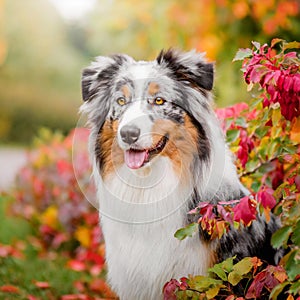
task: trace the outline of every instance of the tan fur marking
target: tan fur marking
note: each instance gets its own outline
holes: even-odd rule
[[[173,164],[174,169],[177,174],[181,177],[181,182],[186,183],[189,179],[190,175],[189,172],[189,168],[193,163],[194,156],[197,152],[197,129],[193,125],[189,117],[187,115],[184,117],[185,121],[184,125],[181,125],[170,120],[157,120],[153,127],[153,134],[154,146],[164,135],[169,134],[169,139],[166,145],[161,154],[169,157]]]
[[[122,92],[126,99],[129,99],[131,95],[131,93],[129,87],[127,85],[123,85],[121,89]]]
[[[148,91],[149,95],[153,96],[157,94],[160,90],[160,87],[158,83],[154,82],[150,82],[149,86],[148,87]]]
[[[123,152],[117,143],[117,135],[118,121],[109,122],[111,121],[106,121],[103,126],[101,135],[98,142],[100,143],[102,151],[103,157],[103,163],[102,176],[104,180],[110,173],[114,172],[114,170],[124,163],[124,156]]]

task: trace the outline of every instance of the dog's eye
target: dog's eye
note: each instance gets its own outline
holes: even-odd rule
[[[154,100],[155,105],[162,105],[166,102],[165,101],[163,98],[159,97],[155,98],[155,102]]]
[[[123,97],[121,97],[117,99],[117,103],[121,106],[125,105],[126,103],[126,99]]]

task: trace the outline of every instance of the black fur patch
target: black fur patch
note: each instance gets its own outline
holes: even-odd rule
[[[189,114],[189,116],[193,124],[197,129],[198,137],[198,156],[201,163],[206,163],[209,161],[211,153],[210,152],[210,143],[205,131],[202,125],[198,122],[196,120],[193,116]]]
[[[229,233],[225,234],[220,240],[219,245],[217,249],[217,256],[219,261],[235,256],[237,261],[245,257],[251,257],[256,256],[266,262],[270,264],[275,264],[279,262],[275,261],[276,257],[276,254],[280,256],[280,251],[274,249],[271,245],[271,239],[272,233],[276,231],[279,227],[276,221],[274,216],[272,216],[271,221],[267,223],[259,217],[257,221],[253,221],[259,223],[259,230],[262,230],[262,234],[260,236],[256,231],[256,229],[253,222],[250,227],[243,228],[241,232],[234,229],[231,229]],[[278,260],[281,257],[277,257]]]
[[[172,49],[166,51],[162,50],[158,56],[156,60],[161,66],[164,62],[175,76],[178,81],[189,82],[192,87],[200,89],[202,93],[204,88],[204,90],[208,91],[212,90],[213,86],[214,76],[214,67],[212,63],[200,62],[196,63],[196,69],[193,61],[188,62],[188,59],[185,60],[185,64],[180,62],[180,57],[176,51]]]
[[[82,97],[83,101],[89,101],[94,93],[94,91],[90,91],[90,88],[93,82],[93,80],[91,79],[86,79],[94,76],[97,72],[97,70],[87,68],[83,70],[82,74],[81,89],[82,93]]]

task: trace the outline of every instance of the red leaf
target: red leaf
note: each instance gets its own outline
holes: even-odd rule
[[[97,278],[93,280],[92,280],[89,286],[90,290],[93,290],[91,291],[101,294],[99,295],[103,295],[107,298],[117,298],[117,296],[112,292],[107,284],[104,280]]]
[[[257,199],[259,203],[261,203],[264,208],[268,208],[272,209],[276,204],[276,201],[273,195],[274,191],[271,189],[267,187],[263,187],[257,194]]]
[[[79,281],[75,281],[73,284],[73,285],[76,289],[76,290],[80,292],[84,292],[86,288],[84,283],[82,281],[78,280]]]
[[[176,296],[175,293],[180,286],[180,283],[175,279],[171,279],[170,281],[165,284],[163,288],[164,300],[176,300]]]
[[[297,175],[295,178],[295,182],[297,190],[300,192],[300,175]]]
[[[248,290],[246,295],[246,299],[260,298],[263,290],[263,288],[265,288],[270,291],[270,290],[274,289],[275,286],[287,279],[287,276],[285,270],[280,266],[276,266],[269,265],[267,268],[256,275]]]
[[[35,283],[34,281],[34,285],[39,288],[42,289],[46,289],[50,288],[50,284],[48,282],[36,281]]]
[[[0,291],[4,293],[14,293],[18,294],[19,292],[19,288],[15,286],[11,285],[4,285],[0,287]]]
[[[101,279],[97,278],[93,280],[92,280],[89,285],[90,290],[94,291],[92,292],[102,293],[106,291],[108,289],[109,289],[105,281]]]
[[[256,201],[248,196],[246,196],[241,199],[239,204],[238,204],[233,208],[234,216],[234,220],[238,222],[243,222],[246,226],[250,225],[251,221],[255,220],[256,218],[257,211],[256,210]]]
[[[266,276],[266,271],[264,270],[256,275],[253,281],[248,290],[245,298],[248,299],[259,298],[263,289]]]
[[[250,81],[254,83],[258,83],[261,79],[262,76],[264,75],[265,69],[262,65],[257,65],[255,66],[254,66],[250,74]]]
[[[91,251],[87,251],[86,255],[86,259],[95,263],[98,265],[102,266],[104,263],[104,258],[100,255],[96,253]]]
[[[85,270],[86,268],[85,264],[83,262],[76,260],[70,260],[67,265],[68,265],[69,268],[75,271],[76,271],[80,272]]]

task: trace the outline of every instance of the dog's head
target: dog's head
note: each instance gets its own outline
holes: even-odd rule
[[[100,57],[87,68],[83,70],[82,81],[82,94],[84,102],[81,110],[89,115],[89,121],[92,127],[93,147],[103,176],[115,167],[125,163],[130,169],[139,169],[148,165],[158,157],[168,156],[174,162],[174,166],[192,164],[196,156],[202,161],[210,159],[210,142],[208,135],[211,112],[211,97],[210,92],[213,86],[214,69],[212,64],[206,62],[203,55],[194,51],[186,53],[173,50],[161,52],[154,62],[136,61],[125,55],[116,55],[109,57]]]

